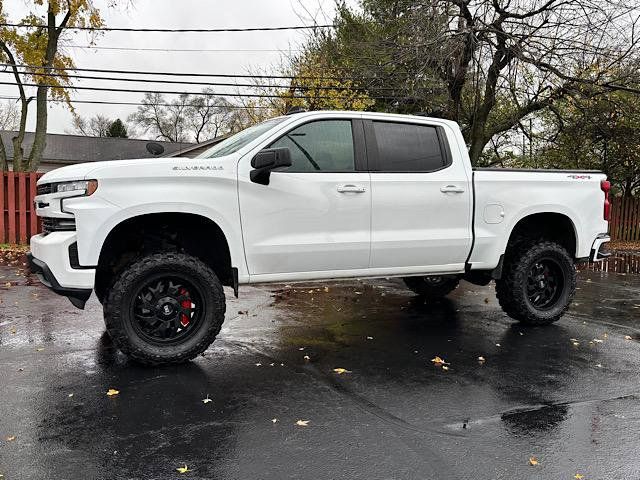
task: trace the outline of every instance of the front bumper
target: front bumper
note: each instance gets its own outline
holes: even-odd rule
[[[36,258],[35,258],[30,251],[27,256],[31,273],[36,274],[41,282],[56,293],[60,295],[65,296],[70,300],[72,304],[78,308],[83,309],[92,292],[92,289],[88,289],[66,288],[61,286],[51,271],[47,264]]]
[[[605,234],[600,234],[596,239],[593,244],[591,251],[589,260],[592,262],[602,261],[611,256],[611,253],[606,249],[606,245],[611,239],[609,235]]]
[[[57,293],[68,297],[76,307],[83,308],[93,289],[95,277],[95,268],[86,267],[74,268],[71,264],[69,247],[76,242],[76,232],[55,232],[48,234],[40,234],[32,237],[30,243],[31,251],[29,255],[29,262],[33,273],[38,275],[42,283]]]

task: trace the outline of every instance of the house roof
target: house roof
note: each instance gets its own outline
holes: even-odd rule
[[[179,151],[167,154],[166,153],[162,156],[169,157],[179,157],[194,158],[210,148],[215,145],[230,137],[232,134],[225,134],[202,142],[198,144],[193,144],[186,148]]]
[[[50,163],[69,164],[107,160],[113,160],[143,158],[150,158],[154,156],[146,150],[146,146],[151,140],[102,137],[92,137],[76,135],[56,134],[47,134],[45,151],[42,158],[42,162]],[[153,141],[163,146],[165,150],[163,155],[179,156],[181,152],[194,146],[192,143],[181,143]],[[0,131],[0,135],[4,143],[9,161],[13,158],[13,149],[12,138],[18,133],[14,131]],[[23,147],[28,154],[32,145],[34,136],[34,132],[26,132]]]

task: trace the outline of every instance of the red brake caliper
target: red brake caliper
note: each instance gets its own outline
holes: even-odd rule
[[[180,302],[183,309],[186,309],[190,314],[191,305],[191,301],[187,290],[183,288],[180,289],[180,294],[188,297]],[[189,324],[190,320],[189,316],[182,312],[180,324],[185,327]]]

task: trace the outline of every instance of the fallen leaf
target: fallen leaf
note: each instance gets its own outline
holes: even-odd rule
[[[187,467],[186,463],[183,467],[180,467],[176,468],[176,471],[181,474],[182,474],[192,471]]]
[[[207,394],[206,398],[201,401],[205,404],[206,404],[213,401],[211,400],[213,399],[210,399],[208,394]]]
[[[489,302],[489,298],[485,298],[484,301],[487,305]]]
[[[43,347],[40,347],[36,348],[36,350],[37,352],[44,351],[44,348]]]
[[[577,480],[582,480],[584,477],[585,476],[579,473],[576,473],[574,477]]]
[[[16,334],[16,329],[14,328],[13,327],[10,331],[11,334]]]
[[[333,369],[334,373],[335,373],[339,375],[346,373],[350,373],[352,372],[348,370],[343,368],[335,368]]]
[[[119,390],[113,389],[109,389],[107,393],[105,394],[108,396],[114,396],[119,394],[120,393]]]
[[[328,293],[329,291],[329,287],[324,287],[324,291]]]
[[[531,466],[535,466],[539,464],[539,463],[536,457],[530,457],[529,462],[529,463]]]
[[[434,363],[435,366],[442,366],[450,364],[447,362],[445,362],[445,360],[438,356],[437,356],[430,360]]]
[[[310,422],[310,420],[297,420],[295,424],[295,425],[305,427],[307,427]]]
[[[6,437],[6,441],[11,442],[15,440],[16,438],[17,437],[13,435],[11,436]]]
[[[629,335],[625,335],[624,339],[627,340],[632,340],[632,337]]]

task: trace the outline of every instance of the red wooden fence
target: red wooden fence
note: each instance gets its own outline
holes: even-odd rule
[[[0,184],[0,243],[19,243],[26,244],[29,238],[40,231],[40,221],[33,213],[33,199],[36,193],[36,182],[42,173],[25,173],[3,172]],[[612,203],[612,212],[610,224],[610,234],[614,240],[623,241],[640,241],[640,198],[613,198]]]
[[[29,238],[40,231],[40,222],[33,210],[33,200],[36,194],[36,180],[43,174],[37,173],[23,173],[5,172],[1,174],[0,188],[0,243],[14,243],[27,244]]]
[[[619,197],[613,199],[611,217],[609,228],[610,234],[614,240],[623,241],[640,241],[640,198],[623,198]]]

